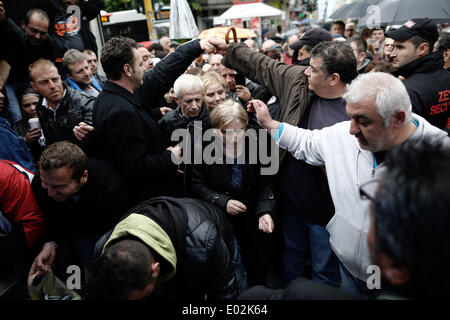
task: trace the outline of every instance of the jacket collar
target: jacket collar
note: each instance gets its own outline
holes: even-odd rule
[[[426,73],[441,69],[444,65],[443,56],[442,52],[433,52],[433,53],[426,55],[415,60],[403,66],[396,70],[393,74],[397,76],[401,75],[407,79],[407,78],[416,73]]]
[[[204,104],[202,104],[201,109],[199,113],[196,117],[192,118],[188,118],[182,115],[181,108],[179,105],[175,110],[175,118],[181,119],[182,120],[187,123],[190,123],[194,121],[203,121],[207,119],[209,119],[209,113],[207,109]]]
[[[103,86],[103,91],[119,95],[134,105],[139,108],[141,108],[141,102],[138,96],[134,94],[131,93],[123,87],[109,81],[106,81]]]

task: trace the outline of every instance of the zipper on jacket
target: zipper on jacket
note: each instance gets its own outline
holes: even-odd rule
[[[375,175],[377,164],[376,158],[374,153],[372,153],[373,157],[373,163],[372,178],[376,177],[375,176]]]

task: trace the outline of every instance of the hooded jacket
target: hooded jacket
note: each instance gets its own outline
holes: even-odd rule
[[[450,103],[450,74],[443,68],[444,64],[442,52],[435,52],[421,57],[398,69],[393,74],[396,76],[401,76],[405,78],[403,82],[408,92],[411,102],[413,112],[422,116],[433,125],[443,130],[450,131],[450,121],[448,108]]]
[[[368,277],[367,268],[372,264],[367,243],[367,236],[370,224],[370,202],[361,200],[359,192],[359,186],[368,181],[380,178],[385,167],[383,163],[377,165],[373,153],[360,148],[356,138],[349,134],[350,121],[344,121],[320,130],[307,130],[286,124],[277,142],[280,147],[284,148],[297,159],[302,160],[312,165],[321,166],[325,165],[327,170],[327,177],[331,194],[335,208],[335,214],[326,227],[330,235],[330,241],[333,251],[351,274],[364,282]],[[426,137],[438,140],[445,139],[450,144],[450,140],[445,132],[433,126],[423,118],[413,113],[413,117],[418,123],[418,127],[408,141],[412,142],[421,140]]]
[[[99,239],[95,251],[96,256],[100,256],[110,243],[123,237],[132,236],[136,237],[158,253],[165,263],[162,263],[161,272],[158,282],[161,291],[166,298],[176,298],[204,299],[206,293],[207,299],[237,299],[238,291],[237,283],[231,261],[234,252],[231,229],[217,208],[205,202],[187,198],[157,197],[139,204],[130,210],[113,229]]]

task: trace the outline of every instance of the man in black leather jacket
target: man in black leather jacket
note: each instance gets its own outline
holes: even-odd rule
[[[95,99],[79,91],[73,89],[63,84],[56,68],[53,63],[48,60],[39,59],[30,66],[30,75],[32,87],[42,96],[36,109],[41,127],[42,127],[47,146],[55,142],[67,140],[83,147],[82,143],[87,139],[89,133],[95,129],[92,126],[92,112]]]
[[[158,292],[158,298],[178,299],[182,298],[197,299],[236,299],[238,294],[237,282],[231,262],[233,252],[232,235],[230,227],[219,210],[214,206],[203,201],[186,198],[158,197],[146,201],[131,209],[113,229],[99,239],[95,252],[99,257],[95,263],[91,280],[88,284],[88,299],[122,299],[133,300],[145,298],[157,289],[150,297],[154,297]]]

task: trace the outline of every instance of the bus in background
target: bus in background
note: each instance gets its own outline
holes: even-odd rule
[[[142,13],[137,12],[134,8],[133,10],[128,10],[108,13],[102,10],[101,13],[101,18],[104,40],[106,42],[111,38],[115,36],[124,36],[129,37],[138,42],[146,42],[150,40],[158,40],[156,39],[150,39],[148,31],[146,16]],[[162,36],[169,36],[170,14],[170,6],[164,6],[155,16],[155,22],[152,27],[156,29],[157,36],[159,40]]]

